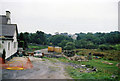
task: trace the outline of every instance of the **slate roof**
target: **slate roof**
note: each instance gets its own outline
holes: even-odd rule
[[[0,15],[0,36],[4,36],[10,38],[12,38],[14,36],[15,30],[17,33],[18,35],[17,25],[15,24],[7,24],[8,18],[7,19],[6,15]]]
[[[1,26],[0,24],[0,29],[2,29],[2,33],[0,33],[0,36],[12,36],[13,37],[16,30],[18,34],[17,25],[15,24],[2,24]]]
[[[6,15],[0,15],[0,24],[7,24],[8,18],[7,20]]]

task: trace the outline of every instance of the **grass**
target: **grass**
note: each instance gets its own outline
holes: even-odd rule
[[[36,45],[32,46],[34,45],[29,45],[28,48],[40,49],[43,49],[49,47],[47,46],[34,46]]]
[[[113,81],[118,81],[119,78],[120,80],[120,76],[119,72],[120,74],[120,69],[115,65],[118,63],[120,63],[120,62],[119,60],[115,60],[115,59],[116,58],[120,58],[116,56],[120,54],[120,51],[110,50],[106,50],[102,51],[98,49],[76,49],[78,50],[80,51],[76,54],[81,55],[87,56],[85,55],[87,55],[91,52],[92,54],[98,52],[102,54],[105,54],[106,55],[105,58],[99,59],[93,59],[88,61],[90,62],[81,62],[69,60],[63,57],[64,58],[52,58],[44,57],[47,59],[53,62],[57,62],[56,59],[62,62],[67,63],[72,63],[76,64],[89,65],[91,67],[96,67],[98,71],[90,73],[80,72],[80,68],[78,69],[73,68],[75,67],[68,66],[65,68],[68,74],[74,79],[103,79],[101,80],[105,79],[104,80],[108,79],[106,80],[111,79]],[[103,61],[107,61],[108,62],[113,63],[113,65],[110,65],[102,63]],[[117,78],[114,78],[116,79],[110,77],[113,75],[117,76]],[[114,59],[114,60],[109,60],[109,57],[113,57]],[[106,58],[108,59],[105,59]]]
[[[99,69],[98,70],[104,73],[114,74],[118,74],[118,67],[114,66],[118,63],[117,62],[113,61],[107,61],[112,63],[114,64],[112,65],[110,65],[102,63],[102,61],[106,61],[107,60],[100,59],[102,60],[98,60],[92,59],[94,60],[90,60],[89,62],[81,62],[81,64],[90,65],[95,67]]]
[[[65,68],[67,69],[66,70],[70,75],[73,79],[112,79],[111,76],[114,75],[118,76],[120,78],[118,75],[118,67],[115,65],[119,62],[115,61],[111,61],[107,60],[108,62],[110,62],[114,64],[112,65],[108,65],[101,62],[103,61],[107,61],[105,60],[101,59],[93,59],[88,62],[84,62],[72,61],[65,58],[58,58],[59,61],[67,63],[71,63],[80,64],[89,65],[97,68],[98,71],[97,72],[87,73],[83,73],[80,72],[79,73],[80,69],[74,69],[74,68],[69,66]]]
[[[101,51],[100,49],[75,49],[75,51],[78,51],[77,55],[81,55],[86,56],[90,53],[95,54],[103,54],[104,55],[104,59],[110,60],[119,61],[120,59],[120,51],[118,50],[105,50]]]
[[[117,77],[116,79],[110,77],[113,75],[117,76],[120,80],[120,77],[118,75],[118,70],[119,70],[117,66],[115,65],[119,62],[115,61],[111,61],[102,59],[93,59],[88,62],[84,62],[72,61],[65,58],[64,57],[60,58],[52,58],[44,57],[44,58],[49,60],[54,63],[55,62],[57,62],[56,59],[62,62],[67,63],[81,64],[86,65],[90,65],[92,68],[92,66],[97,68],[97,71],[96,72],[88,73],[84,72],[80,72],[80,70],[86,70],[81,68],[75,69],[74,67],[70,66],[66,66],[66,68],[65,69],[68,74],[74,79],[92,79],[97,80],[95,79],[106,80],[111,79],[113,81],[118,81]],[[111,63],[113,63],[113,65],[110,65],[102,63],[102,61],[107,61]]]
[[[28,45],[28,48],[30,48],[26,51],[31,51],[44,49],[48,47],[49,46],[43,46],[45,45],[40,46],[36,45]]]
[[[66,70],[70,75],[73,79],[110,79],[109,76],[109,74],[104,75],[106,74],[103,73],[101,72],[95,73],[97,72],[87,73],[82,73],[78,71],[80,70],[76,69],[72,68],[74,67],[69,66],[65,68],[67,69]]]

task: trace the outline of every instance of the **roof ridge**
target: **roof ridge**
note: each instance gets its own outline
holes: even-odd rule
[[[1,16],[5,16],[6,18],[6,15],[0,15]]]

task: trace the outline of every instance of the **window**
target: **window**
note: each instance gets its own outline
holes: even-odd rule
[[[16,42],[14,42],[14,48],[16,48]]]
[[[8,50],[10,50],[10,41],[8,44]]]
[[[4,41],[1,42],[4,43]]]

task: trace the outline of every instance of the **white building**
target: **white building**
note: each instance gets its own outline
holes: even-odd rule
[[[75,34],[70,37],[75,40],[77,39],[77,34],[76,36]]]
[[[6,11],[6,15],[0,15],[0,54],[4,53],[3,52],[3,49],[5,49],[6,53],[6,59],[17,52],[18,46],[17,36],[18,34],[17,25],[15,24],[11,24],[10,13],[9,11]]]

